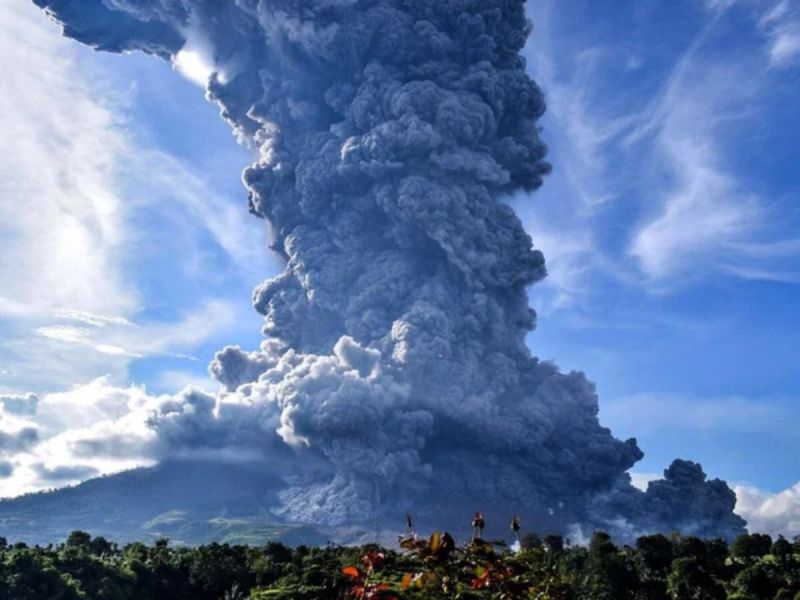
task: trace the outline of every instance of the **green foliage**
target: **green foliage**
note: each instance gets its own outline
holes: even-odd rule
[[[544,537],[544,544],[548,551],[555,553],[563,551],[564,547],[564,541],[562,537],[563,536],[550,534]]]
[[[756,534],[743,534],[738,536],[731,547],[731,553],[733,557],[746,562],[759,559],[763,557],[769,553],[772,546],[772,541],[770,535],[754,533]]]
[[[162,538],[150,545],[134,543],[120,547],[105,539],[77,531],[70,534],[64,544],[43,547],[0,543],[0,600],[312,600],[323,599],[390,600],[491,599],[516,600],[800,600],[800,556],[797,545],[779,537],[774,543],[766,536],[741,536],[729,549],[725,541],[688,537],[655,535],[640,537],[633,547],[618,545],[604,532],[596,532],[587,547],[570,546],[557,536],[523,535],[519,552],[510,551],[503,542],[478,538],[461,546],[444,531],[422,538],[409,531],[396,551],[372,545],[361,547],[288,547],[274,541],[260,547],[214,543],[195,547],[179,547]]]

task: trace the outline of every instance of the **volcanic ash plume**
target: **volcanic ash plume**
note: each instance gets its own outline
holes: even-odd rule
[[[252,212],[272,224],[274,250],[285,260],[285,271],[254,289],[254,306],[265,318],[263,347],[251,354],[229,346],[218,354],[210,369],[225,388],[217,399],[184,393],[164,404],[149,420],[165,448],[183,451],[204,446],[255,452],[287,482],[275,511],[291,520],[335,524],[391,518],[411,509],[422,519],[464,519],[476,509],[489,507],[499,515],[523,514],[528,523],[564,529],[570,524],[650,530],[689,527],[700,533],[728,536],[741,530],[743,522],[732,514],[734,495],[722,481],[708,482],[697,464],[678,462],[645,494],[632,487],[626,471],[643,456],[634,439],[619,441],[598,423],[594,386],[580,373],[566,374],[530,355],[524,336],[535,327],[535,314],[527,305],[526,287],[545,276],[544,260],[503,198],[511,192],[536,189],[549,169],[536,121],[545,110],[542,92],[526,73],[520,53],[530,29],[520,0],[34,0],[64,25],[65,34],[96,48],[116,52],[138,50],[172,60],[191,49],[215,68],[206,90],[241,139],[260,148],[259,160],[243,172]]]

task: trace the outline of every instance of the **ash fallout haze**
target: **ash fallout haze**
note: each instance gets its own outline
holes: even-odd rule
[[[618,439],[600,422],[596,388],[582,372],[565,372],[532,354],[525,337],[537,326],[527,288],[546,277],[545,258],[508,202],[543,185],[551,171],[541,125],[547,93],[530,76],[522,51],[533,29],[522,0],[34,0],[72,39],[98,50],[116,53],[140,52],[168,62],[200,84],[242,144],[257,150],[257,160],[243,171],[251,214],[269,224],[272,248],[284,270],[255,287],[252,304],[263,317],[263,341],[256,352],[229,346],[217,352],[209,370],[221,389],[216,395],[194,387],[159,397],[142,394],[128,403],[127,411],[68,440],[76,454],[149,456],[165,464],[183,460],[246,464],[268,481],[264,509],[283,522],[338,528],[379,525],[397,529],[405,512],[413,512],[421,526],[463,528],[472,512],[483,508],[490,522],[503,523],[518,513],[529,528],[581,536],[601,528],[623,539],[660,530],[731,539],[745,530],[746,521],[734,512],[737,497],[725,481],[707,477],[698,463],[677,459],[643,490],[632,485],[629,470],[644,457],[635,439]],[[36,444],[37,429],[20,429],[0,446]],[[27,405],[22,396],[9,396],[4,408]]]

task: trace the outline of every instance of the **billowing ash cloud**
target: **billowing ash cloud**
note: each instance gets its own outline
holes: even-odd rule
[[[177,56],[188,39],[203,39],[217,69],[206,89],[240,138],[260,148],[260,159],[243,173],[252,212],[272,224],[274,249],[285,261],[285,271],[255,288],[253,305],[265,317],[265,342],[255,354],[226,347],[210,368],[225,390],[217,399],[194,392],[163,402],[147,421],[165,448],[235,447],[263,454],[265,467],[283,471],[287,483],[276,510],[290,519],[334,524],[393,517],[410,508],[424,519],[463,519],[474,509],[490,507],[496,515],[524,514],[530,524],[565,528],[570,524],[654,530],[692,523],[699,533],[729,535],[742,530],[725,483],[710,481],[694,464],[678,462],[644,494],[632,487],[626,471],[643,456],[634,439],[618,441],[599,423],[596,390],[581,372],[565,374],[531,355],[524,338],[535,326],[535,314],[527,305],[526,287],[545,276],[544,259],[503,197],[515,191],[536,189],[549,170],[536,121],[545,109],[542,92],[526,73],[520,53],[530,29],[520,0],[34,0],[64,24],[66,35],[104,51],[140,50],[164,58]]]

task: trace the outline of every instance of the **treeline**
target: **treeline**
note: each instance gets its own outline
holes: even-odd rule
[[[401,543],[401,550],[388,550],[374,546],[360,547],[290,548],[273,542],[261,547],[220,544],[172,548],[166,539],[151,545],[136,543],[120,546],[82,532],[73,532],[65,543],[43,547],[8,543],[0,537],[0,599],[5,600],[163,600],[255,600],[353,598],[362,599],[408,599],[473,598],[559,600],[675,599],[800,600],[800,536],[793,541],[756,534],[741,536],[729,545],[725,541],[661,535],[640,537],[633,546],[617,546],[606,534],[597,532],[587,546],[568,546],[560,536],[523,536],[521,550],[511,551],[501,543],[484,540],[479,536],[460,548],[449,535],[436,533],[423,539],[410,533]]]

